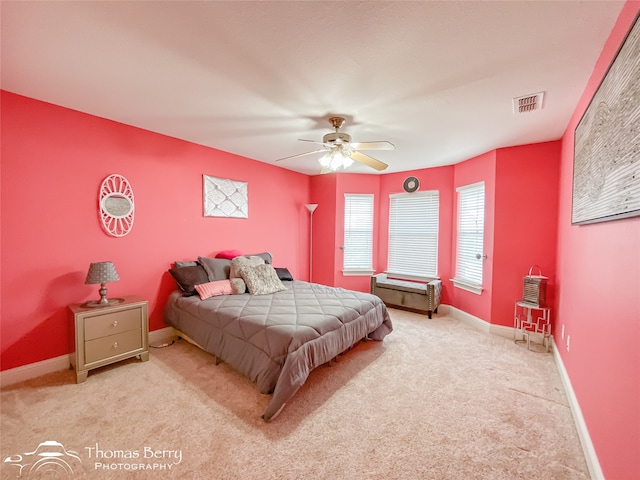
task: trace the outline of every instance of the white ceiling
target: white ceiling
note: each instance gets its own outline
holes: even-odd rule
[[[297,139],[319,140],[331,130],[327,118],[339,113],[348,119],[343,129],[357,142],[387,140],[397,145],[395,151],[367,152],[389,164],[388,173],[456,163],[496,148],[560,139],[624,2],[623,0],[598,1],[430,1],[330,2],[326,1],[106,2],[1,2],[1,86],[5,90],[273,164],[279,158],[314,150],[315,145]],[[544,109],[514,116],[512,98],[545,91]],[[318,154],[277,163],[283,167],[312,175],[319,172]],[[371,169],[356,164],[348,171],[376,173]]]

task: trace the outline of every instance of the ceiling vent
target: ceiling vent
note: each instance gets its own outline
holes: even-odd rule
[[[513,100],[513,113],[517,114],[529,112],[541,109],[543,106],[544,92],[537,93],[515,98]]]

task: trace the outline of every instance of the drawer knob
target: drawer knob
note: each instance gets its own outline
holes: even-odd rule
[[[116,321],[113,321],[112,326],[115,327],[118,325],[117,319]]]
[[[119,348],[118,347],[118,343],[116,342],[114,342],[113,347],[115,349]]]

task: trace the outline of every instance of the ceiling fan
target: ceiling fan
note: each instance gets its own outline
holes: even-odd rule
[[[323,136],[322,142],[312,140],[298,139],[302,141],[314,143],[322,145],[320,149],[279,159],[275,161],[280,161],[323,152],[326,153],[318,160],[324,171],[335,171],[347,168],[352,165],[354,161],[358,162],[380,171],[385,170],[388,165],[372,157],[361,152],[360,150],[395,150],[395,145],[387,141],[359,142],[351,142],[351,136],[345,133],[339,131],[346,120],[342,117],[335,116],[329,118],[329,122],[336,131]]]

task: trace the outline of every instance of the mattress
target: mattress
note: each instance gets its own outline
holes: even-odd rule
[[[387,309],[383,302],[375,295],[300,281],[284,282],[287,290],[267,295],[222,295],[202,300],[197,296],[184,297],[177,291],[170,294],[164,314],[165,322],[186,335],[207,352],[211,353],[254,382],[261,393],[273,393],[272,398],[263,415],[264,420],[269,421],[276,417],[304,382],[314,368],[329,361],[364,338],[380,341],[393,330]]]

